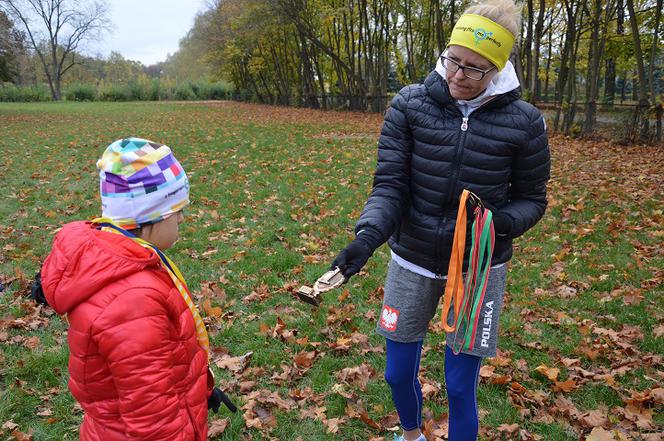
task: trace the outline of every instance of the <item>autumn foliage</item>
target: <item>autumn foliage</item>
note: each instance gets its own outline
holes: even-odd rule
[[[302,284],[315,281],[349,237],[370,188],[381,116],[372,114],[329,112],[233,103],[201,104],[151,103],[0,106],[3,197],[0,206],[0,372],[3,398],[0,402],[1,437],[18,440],[74,439],[83,414],[67,392],[66,323],[49,308],[25,299],[31,279],[47,252],[53,235],[65,221],[95,217],[99,208],[95,160],[106,145],[121,136],[138,135],[171,145],[191,178],[193,200],[180,241],[169,253],[185,274],[208,327],[213,349],[211,363],[221,386],[239,406],[238,414],[210,415],[211,439],[337,440],[346,439],[390,440],[399,423],[383,376],[385,343],[374,332],[389,251],[383,246],[360,274],[344,287],[326,294],[318,310],[298,301],[294,291]],[[664,435],[664,305],[664,226],[662,179],[664,150],[554,137],[550,138],[553,160],[548,213],[539,225],[518,241],[510,270],[499,355],[483,363],[479,393],[482,440],[661,440]],[[444,333],[435,319],[424,347],[420,378],[425,399],[424,428],[429,440],[446,439],[447,415],[443,371]]]

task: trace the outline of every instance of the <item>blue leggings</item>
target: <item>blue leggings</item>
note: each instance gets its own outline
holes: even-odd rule
[[[465,354],[454,355],[450,348],[446,346],[445,359],[445,377],[449,408],[449,441],[476,441],[478,432],[478,418],[476,398],[479,373],[482,358]],[[385,374],[385,378],[392,391],[392,397],[404,430],[411,430],[421,427],[422,395],[421,388],[417,375],[419,368],[421,353],[422,341],[410,343],[401,343],[386,339],[387,353],[387,362]]]

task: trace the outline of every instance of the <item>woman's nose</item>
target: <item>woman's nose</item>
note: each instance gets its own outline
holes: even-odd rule
[[[454,75],[457,80],[462,80],[466,78],[462,68],[459,68],[455,73]]]

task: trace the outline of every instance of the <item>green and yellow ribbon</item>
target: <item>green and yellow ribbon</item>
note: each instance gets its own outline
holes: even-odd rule
[[[205,350],[209,360],[210,353],[209,342],[209,337],[202,318],[196,306],[192,300],[190,292],[182,274],[174,262],[153,244],[143,239],[138,237],[114,223],[110,218],[99,217],[91,221],[104,231],[120,234],[132,240],[142,246],[154,250],[160,259],[162,266],[168,273],[175,286],[185,302],[193,317],[196,329],[197,342],[201,348]]]

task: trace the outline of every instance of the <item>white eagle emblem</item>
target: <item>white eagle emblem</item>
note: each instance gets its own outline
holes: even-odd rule
[[[384,305],[380,321],[380,326],[386,330],[391,331],[396,330],[399,313],[397,309],[392,308],[387,305]]]

